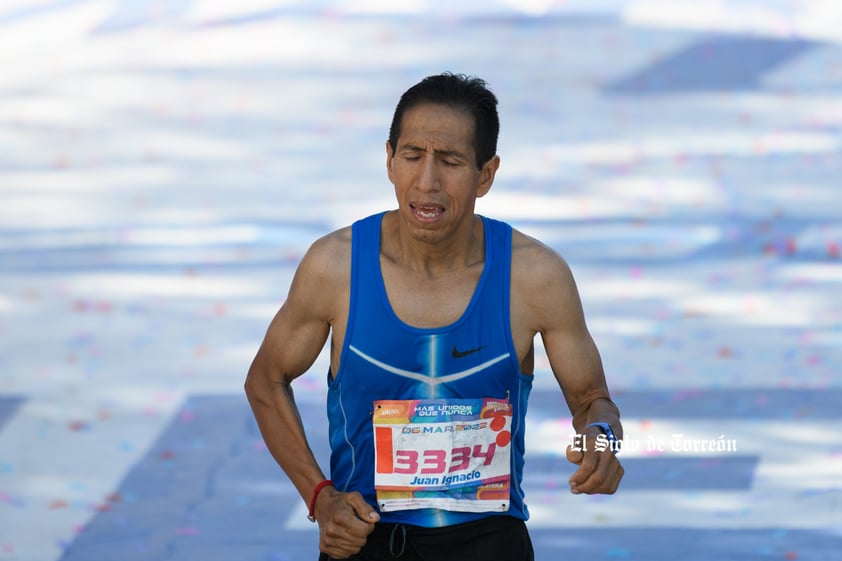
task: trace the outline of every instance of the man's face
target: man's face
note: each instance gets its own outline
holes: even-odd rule
[[[394,185],[401,215],[415,237],[423,241],[434,242],[446,238],[459,230],[470,226],[476,198],[484,195],[490,188],[500,159],[496,156],[477,169],[473,140],[474,124],[472,116],[463,110],[443,105],[426,103],[413,107],[404,113],[397,145],[394,153],[387,141],[387,167],[389,179]]]

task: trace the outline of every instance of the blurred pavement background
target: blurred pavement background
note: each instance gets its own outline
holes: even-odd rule
[[[626,481],[614,497],[569,495],[564,451],[573,428],[546,361],[539,362],[528,421],[527,495],[537,559],[676,561],[740,560],[839,561],[842,538],[842,4],[832,0],[551,0],[434,2],[247,0],[1,0],[0,5],[0,561],[294,561],[317,558],[317,536],[302,502],[263,446],[242,392],[243,378],[269,321],[285,296],[294,267],[314,238],[372,212],[395,206],[385,171],[384,144],[395,103],[405,89],[426,75],[448,70],[483,76],[500,98],[502,164],[493,191],[479,203],[479,212],[505,220],[554,246],[571,264],[626,427]],[[311,439],[326,468],[325,359],[295,386]],[[728,442],[722,450],[693,450],[693,441]]]

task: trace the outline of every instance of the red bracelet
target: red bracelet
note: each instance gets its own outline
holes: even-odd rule
[[[324,488],[329,486],[333,487],[333,482],[330,480],[324,480],[317,485],[314,490],[312,496],[309,506],[309,513],[307,519],[314,523],[316,522],[314,511],[317,498],[319,494]]]

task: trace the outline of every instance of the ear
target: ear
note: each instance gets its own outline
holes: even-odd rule
[[[477,198],[482,197],[489,192],[492,186],[495,176],[500,164],[500,159],[498,155],[495,155],[484,164],[481,169],[479,183],[477,190]]]
[[[386,144],[386,150],[387,160],[386,158],[387,175],[390,181],[390,182],[394,183],[392,176],[392,170],[391,168],[393,157],[394,156],[390,142],[387,139]]]

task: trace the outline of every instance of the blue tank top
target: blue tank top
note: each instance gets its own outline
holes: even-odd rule
[[[483,217],[485,244],[484,268],[467,309],[457,321],[444,327],[418,329],[399,320],[389,303],[380,267],[381,222],[384,212],[353,223],[349,315],[339,370],[333,378],[328,375],[329,389],[327,399],[331,453],[331,478],[339,491],[358,491],[376,510],[374,443],[372,424],[373,402],[378,400],[451,399],[495,398],[510,401],[512,405],[511,494],[509,512],[470,513],[430,509],[404,510],[380,513],[382,521],[429,527],[447,526],[496,515],[507,515],[526,520],[528,516],[522,489],[522,475],[524,459],[524,422],[533,376],[521,373],[511,334],[509,316],[510,302],[511,227],[505,223]]]

